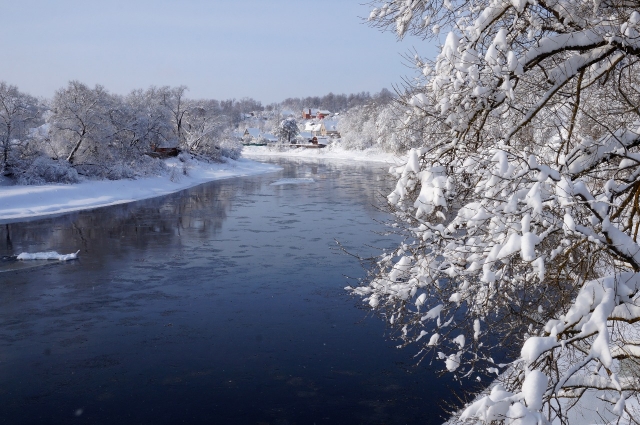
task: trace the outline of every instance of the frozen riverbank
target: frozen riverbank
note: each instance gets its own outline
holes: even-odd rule
[[[24,219],[120,204],[165,195],[210,181],[235,177],[240,177],[279,171],[279,167],[269,164],[264,164],[246,159],[230,160],[225,163],[215,163],[193,162],[187,167],[185,176],[183,164],[176,159],[166,161],[173,171],[167,175],[129,180],[118,180],[88,181],[77,184],[57,184],[26,186],[0,186],[0,221],[17,221]]]

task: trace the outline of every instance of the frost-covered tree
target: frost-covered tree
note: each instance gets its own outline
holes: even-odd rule
[[[185,95],[187,90],[187,86],[181,86],[172,88],[167,86],[159,89],[162,104],[166,109],[169,115],[173,125],[174,139],[176,143],[182,146],[186,143],[184,129],[184,118],[187,111],[187,104]]]
[[[346,149],[362,150],[363,149],[374,148],[389,152],[405,152],[411,147],[416,146],[415,137],[409,129],[403,127],[398,115],[398,106],[387,102],[380,104],[375,102],[367,105],[357,106],[340,115],[338,127],[341,137],[341,145]]]
[[[288,144],[292,142],[290,141],[295,138],[300,132],[296,121],[294,118],[288,118],[283,120],[282,120],[278,126],[274,128],[274,135],[278,137],[281,140],[286,140]]]
[[[19,91],[17,87],[8,84],[0,81],[0,173],[11,172],[10,168],[10,157],[14,148],[22,148],[26,143],[29,128],[36,125],[41,113],[37,100],[33,97]]]
[[[68,162],[73,164],[79,154],[85,160],[99,156],[101,150],[106,149],[106,141],[113,132],[108,117],[111,99],[107,91],[99,85],[92,89],[84,84],[77,81],[71,81],[66,88],[57,91],[51,103],[51,113],[49,117],[51,125],[52,136],[55,140],[58,150],[57,154],[65,158]]]
[[[51,102],[47,120],[49,127],[48,140],[41,140],[42,150],[56,161],[65,160],[81,174],[90,177],[115,179],[128,178],[160,172],[162,165],[156,161],[151,161],[147,154],[153,145],[173,137],[172,117],[164,105],[163,93],[154,88],[144,91],[135,91],[125,97],[110,94],[100,85],[92,89],[77,81],[71,81],[67,87],[58,91]]]
[[[407,111],[402,122],[413,134],[419,133],[423,147],[410,150],[407,164],[394,170],[399,182],[388,199],[407,238],[402,245],[379,260],[379,268],[368,284],[352,289],[396,327],[405,344],[415,343],[441,360],[444,368],[463,377],[502,372],[499,384],[460,413],[458,420],[470,423],[568,423],[574,410],[600,399],[602,422],[637,422],[637,398],[640,387],[640,246],[637,242],[640,217],[640,17],[638,1],[529,0],[393,0],[375,3],[369,21],[380,28],[393,28],[397,35],[413,34],[428,40],[446,33],[439,55],[432,62],[416,56],[415,62],[422,75],[401,100]],[[505,351],[518,358],[507,366],[494,362],[494,357]]]
[[[134,90],[122,100],[122,107],[126,124],[123,126],[127,134],[129,142],[127,144],[132,148],[145,152],[149,150],[152,146],[160,146],[169,140],[174,138],[173,134],[172,119],[168,110],[163,106],[164,95],[164,91],[155,87],[151,87],[146,90]]]
[[[208,101],[201,100],[199,101],[188,101],[187,103],[183,126],[184,140],[184,145],[186,149],[192,152],[215,149],[219,137],[223,128],[229,124],[226,116],[220,114],[212,104]]]

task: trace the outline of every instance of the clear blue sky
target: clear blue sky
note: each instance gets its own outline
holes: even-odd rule
[[[423,55],[436,50],[418,39],[407,39],[399,44],[393,33],[382,33],[362,23],[361,16],[368,16],[369,7],[360,4],[363,0],[105,0],[0,0],[0,78],[32,95],[48,97],[70,80],[77,79],[90,85],[101,84],[111,92],[122,93],[152,85],[185,85],[189,87],[189,97],[222,99],[252,97],[265,104],[291,97],[367,91],[374,92],[401,82],[402,77],[414,74],[403,62],[402,56],[415,46]]]

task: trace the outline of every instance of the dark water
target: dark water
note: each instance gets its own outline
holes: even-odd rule
[[[345,294],[346,276],[361,277],[365,274],[355,258],[337,252],[334,238],[359,254],[372,255],[378,251],[365,246],[393,247],[394,237],[375,234],[386,229],[374,220],[386,217],[374,207],[381,192],[388,193],[384,166],[275,160],[285,169],[281,173],[214,182],[166,197],[35,221],[1,225],[0,256],[49,250],[65,253],[81,250],[80,260],[66,263],[34,263],[37,267],[14,271],[15,263],[0,262],[0,423],[15,424],[319,424],[425,424],[442,422],[440,403],[450,397],[445,379],[436,379],[424,364],[416,367],[411,351],[395,349],[396,342],[385,338],[385,323],[357,307],[361,302]],[[313,178],[316,183],[278,186],[269,184],[282,178]]]

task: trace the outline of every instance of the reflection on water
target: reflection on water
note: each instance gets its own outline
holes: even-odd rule
[[[439,423],[439,402],[447,397],[447,382],[436,380],[424,365],[416,368],[410,352],[394,349],[394,343],[384,339],[384,326],[377,318],[368,318],[344,292],[345,276],[363,276],[357,261],[336,251],[334,238],[353,250],[369,256],[376,251],[366,246],[390,247],[395,243],[373,219],[385,219],[375,207],[380,193],[389,192],[383,166],[276,160],[284,169],[281,173],[215,182],[162,198],[35,221],[2,225],[0,256],[51,250],[63,253],[81,251],[79,260],[66,263],[47,262],[25,270],[11,270],[16,262],[0,262],[0,346],[0,423],[191,423],[272,424]],[[270,185],[282,179],[313,179],[314,183]]]

